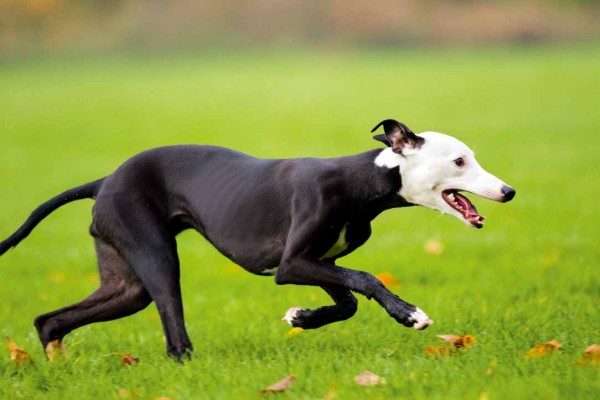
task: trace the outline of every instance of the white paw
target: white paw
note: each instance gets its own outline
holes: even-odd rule
[[[421,309],[417,307],[415,311],[410,315],[411,319],[416,322],[413,326],[416,330],[422,330],[426,328],[434,322],[421,310]]]
[[[302,309],[301,307],[293,307],[289,309],[288,309],[282,320],[287,322],[288,324],[293,326],[292,321],[296,316]]]

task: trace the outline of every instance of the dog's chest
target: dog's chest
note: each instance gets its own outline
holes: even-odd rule
[[[342,228],[336,241],[332,246],[320,259],[325,259],[329,258],[334,257],[346,250],[348,248],[349,244],[346,239],[347,228],[347,224]]]

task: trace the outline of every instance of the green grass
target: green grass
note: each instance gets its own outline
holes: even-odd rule
[[[423,308],[436,322],[427,330],[419,333],[396,324],[378,305],[361,297],[357,315],[350,320],[287,338],[288,327],[278,320],[289,306],[315,307],[331,302],[319,288],[275,286],[272,279],[249,275],[216,252],[197,233],[187,232],[178,238],[188,331],[196,349],[194,360],[181,366],[166,357],[161,326],[154,305],[130,318],[83,327],[66,337],[71,356],[66,362],[46,363],[31,322],[35,316],[77,301],[94,291],[97,281],[92,241],[87,233],[92,202],[82,201],[60,209],[44,221],[26,241],[0,259],[0,336],[9,336],[30,353],[36,364],[19,367],[10,362],[7,347],[0,349],[0,399],[117,398],[118,388],[134,389],[141,398],[256,399],[259,389],[295,372],[298,381],[281,398],[306,399],[323,398],[334,381],[338,399],[523,399],[594,398],[600,389],[599,368],[572,366],[587,345],[600,342],[600,305],[598,182],[600,46],[584,46],[579,48],[440,51],[326,52],[221,54],[41,61],[0,65],[0,238],[10,235],[37,205],[65,189],[104,176],[137,151],[161,145],[181,143],[205,143],[232,147],[261,157],[334,156],[356,153],[380,146],[370,138],[369,129],[384,118],[395,117],[417,131],[435,130],[453,134],[474,148],[482,165],[518,190],[514,202],[504,204],[475,200],[488,221],[483,231],[466,228],[460,221],[420,208],[387,211],[374,222],[372,240],[339,264],[375,273],[389,271],[403,282],[398,294]],[[448,358],[429,358],[424,353],[425,345],[437,345],[436,334],[473,334],[478,340],[470,351]],[[529,361],[522,356],[534,345],[555,339],[563,343],[563,352]],[[388,385],[363,389],[352,378],[366,368],[387,379]],[[113,352],[132,353],[142,361],[138,366],[122,367]],[[446,249],[440,257],[424,252],[424,243],[430,239],[440,240]]]

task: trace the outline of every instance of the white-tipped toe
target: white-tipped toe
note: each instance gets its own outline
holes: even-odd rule
[[[415,321],[413,328],[417,330],[422,330],[426,328],[434,322],[418,307],[416,309],[410,316],[413,321]]]
[[[288,309],[282,320],[287,322],[289,325],[293,326],[292,321],[296,316],[302,309],[301,307],[293,307],[289,309]]]

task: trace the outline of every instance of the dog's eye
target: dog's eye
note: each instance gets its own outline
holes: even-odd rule
[[[464,158],[460,157],[454,160],[454,164],[458,167],[463,167],[465,164]]]

